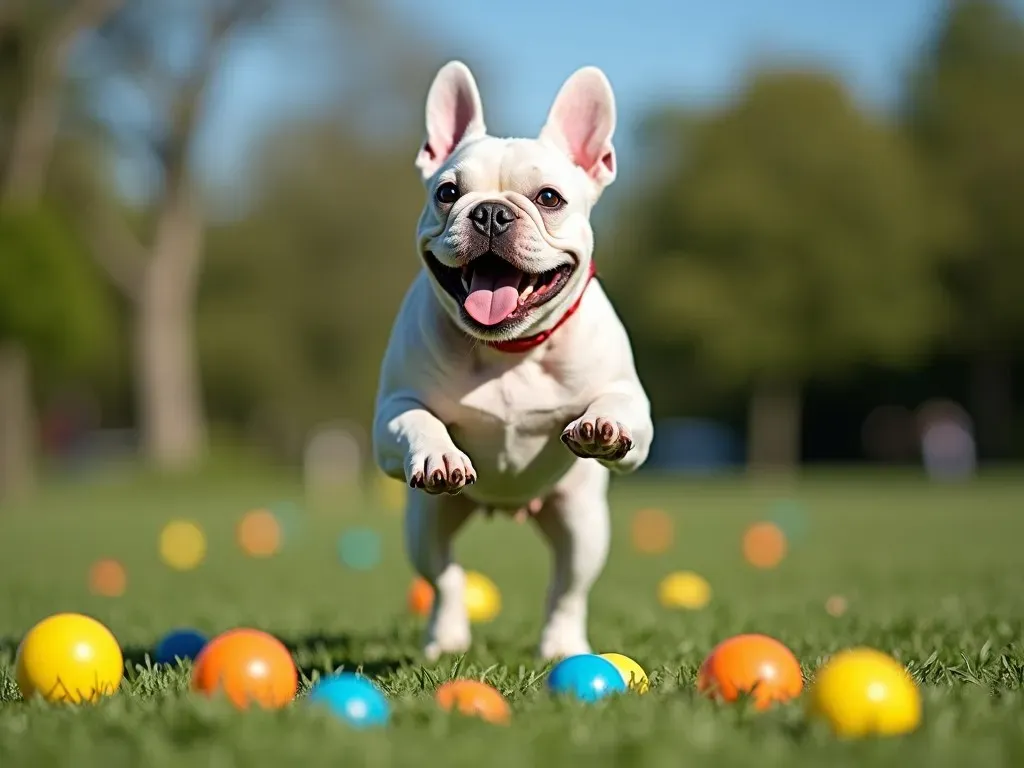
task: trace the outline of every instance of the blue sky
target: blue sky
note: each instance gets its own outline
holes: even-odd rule
[[[945,4],[942,0],[637,0],[570,2],[527,0],[499,4],[460,0],[376,0],[447,58],[461,58],[488,73],[482,84],[487,122],[493,133],[530,136],[537,131],[560,84],[577,67],[593,63],[605,69],[617,93],[620,163],[624,167],[632,150],[631,133],[642,117],[660,102],[706,104],[729,96],[752,66],[764,61],[809,64],[836,72],[864,104],[883,109],[894,100],[907,67],[935,27]],[[209,123],[200,144],[200,165],[215,183],[237,178],[245,163],[250,140],[278,114],[316,107],[328,95],[344,88],[346,73],[336,71],[329,54],[317,52],[317,26],[296,20],[282,43],[256,38],[240,41],[215,90]]]
[[[563,78],[580,65],[594,64],[603,68],[615,87],[624,124],[634,123],[640,111],[661,101],[708,102],[731,92],[751,65],[763,59],[808,62],[836,71],[867,103],[884,104],[895,95],[899,79],[908,61],[934,27],[945,4],[939,0],[707,0],[699,2],[677,0],[558,2],[516,2],[510,14],[498,9],[467,11],[476,4],[451,0],[388,0],[388,4],[442,47],[501,68],[507,78],[498,92],[485,94],[491,111],[506,131],[523,133],[536,129]]]

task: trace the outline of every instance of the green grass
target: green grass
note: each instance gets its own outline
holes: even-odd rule
[[[548,569],[547,552],[532,528],[503,519],[473,521],[457,545],[461,562],[491,575],[503,591],[503,612],[494,623],[476,627],[474,648],[466,658],[424,666],[418,655],[421,624],[404,610],[405,591],[412,574],[401,551],[401,517],[354,493],[341,500],[304,501],[298,485],[272,472],[224,472],[185,482],[124,477],[50,487],[32,504],[0,511],[0,766],[247,766],[523,766],[746,765],[795,767],[861,765],[994,766],[1024,764],[1024,480],[992,478],[967,485],[930,485],[917,478],[853,475],[807,480],[786,492],[733,479],[686,484],[637,479],[618,482],[612,491],[616,538],[609,564],[591,596],[591,640],[599,651],[620,651],[638,660],[650,673],[653,691],[587,707],[551,698],[544,688],[545,666],[533,657]],[[910,737],[841,742],[805,719],[800,701],[764,713],[706,701],[693,690],[697,667],[716,641],[747,630],[772,634],[793,648],[808,676],[836,649],[863,644],[883,649],[908,664],[921,684],[925,706],[924,725]],[[356,732],[300,700],[281,712],[242,711],[188,694],[188,669],[152,668],[145,656],[165,630],[186,624],[214,633],[240,624],[267,629],[290,644],[306,679],[344,667],[374,676],[392,701],[390,727],[375,732]],[[45,615],[69,610],[91,613],[112,628],[127,653],[127,679],[118,695],[96,706],[52,706],[20,700],[11,668],[19,636]],[[807,510],[806,530],[777,569],[760,571],[744,562],[739,543],[745,526],[766,516],[782,497],[797,499]],[[509,697],[514,721],[508,729],[441,713],[430,698],[439,681],[455,676],[484,677]],[[234,542],[234,526],[245,509],[287,502],[301,509],[281,554],[265,561],[246,558]],[[177,516],[199,521],[208,534],[208,558],[193,572],[173,572],[156,557],[161,525]],[[674,569],[693,569],[709,579],[715,593],[703,611],[667,611],[656,603],[657,581]],[[677,536],[668,553],[640,556],[630,547],[629,516],[640,506],[659,506],[674,516]],[[382,561],[370,571],[347,570],[337,556],[337,535],[354,525],[377,527],[383,539]],[[128,591],[120,598],[95,597],[87,591],[87,567],[100,557],[118,558],[128,571]],[[850,609],[837,619],[823,609],[827,597],[844,595]]]

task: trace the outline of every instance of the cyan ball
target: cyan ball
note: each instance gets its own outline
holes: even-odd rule
[[[322,705],[354,727],[365,728],[385,725],[390,717],[390,707],[386,698],[373,682],[351,673],[344,672],[321,680],[314,686],[309,695],[309,700],[316,705]]]
[[[350,528],[340,537],[338,545],[338,553],[344,565],[355,570],[370,570],[380,562],[381,556],[381,537],[376,531],[370,528]]]
[[[155,663],[175,666],[177,659],[186,660],[193,660],[207,643],[208,639],[205,635],[193,629],[176,629],[164,636],[158,644],[155,650]]]
[[[617,668],[609,661],[597,655],[591,654],[583,654],[566,658],[557,664],[550,672],[547,683],[552,693],[568,695],[585,702],[595,702],[609,695],[627,691],[627,686]]]

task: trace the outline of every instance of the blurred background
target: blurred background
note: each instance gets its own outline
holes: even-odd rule
[[[535,135],[563,79],[585,63],[603,67],[617,92],[620,177],[595,210],[596,259],[608,292],[631,332],[658,426],[649,471],[789,470],[818,463],[924,468],[934,477],[963,478],[982,465],[1020,460],[1024,442],[1024,8],[1007,0],[717,3],[591,1],[586,7],[521,1],[498,30],[463,3],[335,0],[0,0],[0,498],[29,496],[45,477],[89,473],[129,462],[168,472],[189,472],[219,452],[242,452],[334,479],[370,474],[368,435],[380,358],[400,299],[419,267],[412,236],[424,193],[412,163],[422,137],[425,93],[437,68],[452,57],[467,61],[479,81],[489,130],[496,135]]]

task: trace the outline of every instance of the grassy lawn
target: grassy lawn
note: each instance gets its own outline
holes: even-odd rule
[[[588,707],[550,698],[544,687],[545,666],[533,658],[548,570],[547,552],[534,530],[506,519],[475,520],[458,543],[460,561],[491,576],[502,590],[503,612],[493,623],[475,627],[475,646],[467,658],[423,666],[418,656],[421,623],[404,608],[411,573],[401,548],[401,516],[367,494],[305,500],[297,482],[274,472],[224,471],[185,482],[117,476],[50,487],[30,505],[0,510],[0,766],[246,766],[531,766],[734,765],[783,766],[987,766],[1024,765],[1024,479],[988,478],[968,485],[936,486],[915,478],[866,475],[812,477],[785,491],[732,480],[681,483],[638,478],[617,483],[612,494],[617,536],[609,564],[593,593],[591,639],[598,651],[620,651],[638,660],[650,673],[653,691]],[[810,677],[827,655],[848,645],[873,645],[909,664],[923,686],[924,724],[910,737],[843,743],[806,721],[799,701],[765,713],[707,702],[694,691],[695,674],[704,655],[721,639],[747,630],[772,634],[790,646]],[[266,629],[288,643],[305,675],[359,667],[376,678],[392,702],[392,722],[385,730],[356,732],[300,701],[280,712],[242,711],[188,694],[188,669],[153,668],[145,658],[164,631],[190,625],[211,633],[241,625]],[[129,670],[121,693],[95,707],[50,706],[20,701],[11,666],[19,637],[40,618],[60,610],[89,613],[110,626],[125,650]],[[512,727],[502,728],[441,713],[430,698],[437,683],[455,675],[486,678],[510,698]],[[744,560],[740,541],[747,525],[771,516],[781,498],[796,500],[807,516],[793,520],[788,556],[774,570],[755,569]],[[235,542],[235,526],[246,509],[291,507],[284,549],[269,560],[247,557]],[[194,571],[176,572],[159,561],[157,542],[162,525],[174,518],[197,520],[208,536],[206,560]],[[657,583],[677,568],[697,571],[715,590],[710,605],[699,611],[667,611],[657,602]],[[668,552],[639,555],[631,546],[630,516],[642,507],[660,507],[674,518],[675,538]],[[369,571],[348,569],[338,556],[338,535],[354,526],[376,528],[382,539],[381,561]],[[90,595],[89,564],[107,556],[123,563],[129,580],[123,597]],[[824,609],[833,594],[844,597],[849,609],[835,617]]]

